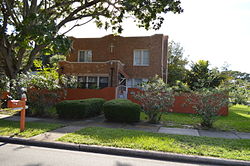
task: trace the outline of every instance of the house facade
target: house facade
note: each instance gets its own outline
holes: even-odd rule
[[[137,87],[141,82],[146,81],[150,78],[159,75],[166,82],[167,74],[167,55],[168,37],[161,34],[155,34],[157,35],[138,37],[126,37],[110,35],[99,38],[71,38],[73,42],[73,48],[66,60],[58,63],[60,67],[59,72],[61,74],[72,75],[77,76],[80,88],[86,88],[91,89],[109,87],[122,87],[124,88]]]

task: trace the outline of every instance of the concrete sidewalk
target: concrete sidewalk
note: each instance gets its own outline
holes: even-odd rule
[[[56,140],[58,138],[68,133],[71,133],[86,127],[97,127],[118,128],[136,130],[140,130],[142,131],[159,133],[172,134],[180,135],[199,136],[212,137],[216,138],[237,139],[250,139],[250,133],[239,132],[225,131],[204,130],[194,129],[176,128],[172,128],[164,127],[163,125],[149,124],[144,122],[134,123],[135,124],[118,123],[106,122],[103,116],[98,116],[100,117],[90,118],[85,120],[75,121],[52,119],[37,118],[29,117],[26,118],[26,121],[39,122],[55,123],[59,123],[64,124],[65,127],[59,128],[55,130],[38,135],[30,138],[30,139],[40,141],[47,141],[52,142]],[[20,121],[18,116],[10,116],[8,117],[4,116],[3,119],[16,121]]]

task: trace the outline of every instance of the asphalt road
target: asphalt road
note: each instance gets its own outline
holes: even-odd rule
[[[12,144],[7,144],[0,142],[0,166],[166,166],[194,166],[199,164],[190,164],[174,162],[154,160],[128,157],[100,154],[83,152],[64,150],[45,148],[29,146],[20,145]]]

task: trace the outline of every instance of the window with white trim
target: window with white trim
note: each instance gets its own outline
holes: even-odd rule
[[[134,50],[134,60],[133,65],[136,66],[149,66],[149,50],[143,49],[139,50],[138,48],[138,50]]]
[[[80,50],[78,54],[78,62],[92,62],[92,50]]]

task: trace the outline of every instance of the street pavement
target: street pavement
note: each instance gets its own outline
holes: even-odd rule
[[[3,166],[198,166],[198,164],[181,163],[179,162],[163,161],[146,159],[130,157],[111,155],[92,153],[64,150],[45,148],[29,146],[0,143],[0,165]]]

